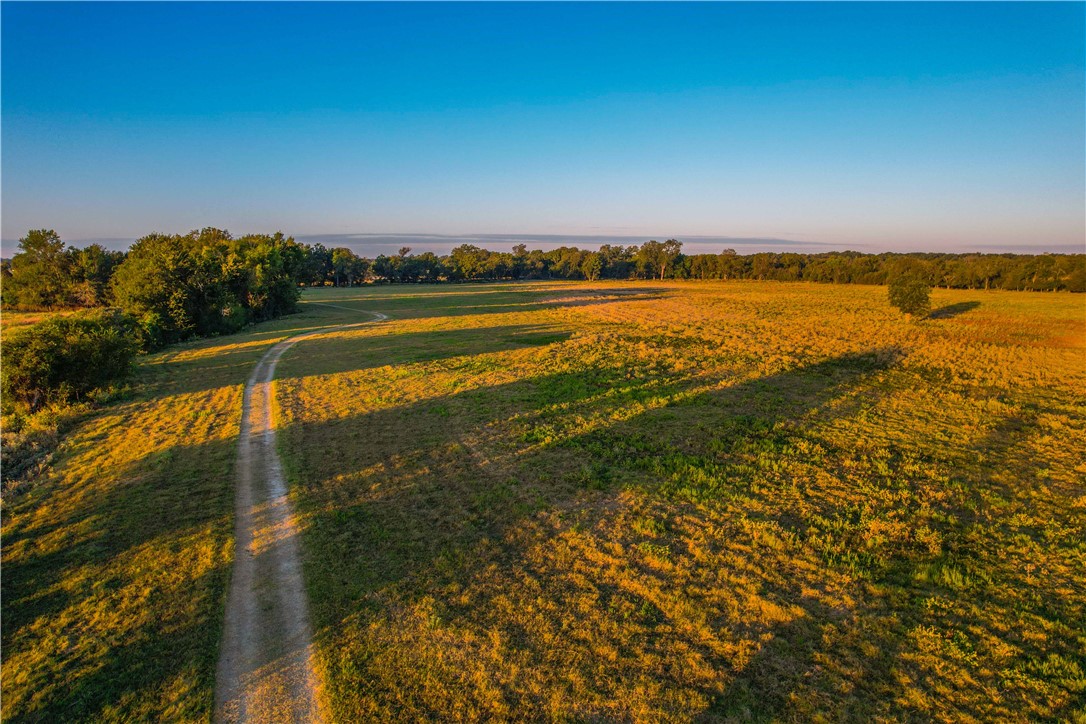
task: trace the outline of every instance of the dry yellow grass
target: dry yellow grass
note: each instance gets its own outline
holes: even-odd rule
[[[1081,717],[1086,684],[1083,635],[1086,417],[1081,395],[1086,379],[1082,298],[1064,295],[936,291],[938,318],[916,324],[889,309],[883,288],[745,282],[701,285],[515,285],[503,287],[325,291],[309,298],[389,313],[395,319],[368,328],[329,334],[290,352],[280,365],[281,439],[305,525],[306,564],[325,676],[338,719],[616,719],[620,720],[914,718],[974,720]]]
[[[595,719],[645,721],[704,719],[1082,719],[1086,694],[1086,488],[1086,320],[1080,295],[935,291],[939,319],[911,323],[887,306],[883,288],[741,282],[713,284],[533,284],[316,290],[303,314],[237,336],[176,347],[144,360],[130,395],[91,414],[69,433],[48,476],[5,502],[3,529],[3,716],[10,721],[208,719],[232,543],[233,466],[242,385],[259,356],[279,339],[318,326],[357,320],[351,308],[385,311],[391,321],[305,340],[282,359],[277,386],[281,445],[304,530],[305,566],[325,683],[338,719]]]
[[[67,434],[48,472],[4,501],[3,536],[3,714],[5,721],[138,721],[154,719],[185,721],[209,719],[226,584],[232,557],[233,472],[243,385],[258,357],[274,342],[315,321],[304,314],[233,337],[178,346],[144,360],[127,396],[85,416]]]
[[[0,316],[0,329],[6,332],[13,329],[33,324],[52,317],[61,316],[65,316],[76,313],[79,310],[68,310],[35,312],[15,311],[5,309]]]

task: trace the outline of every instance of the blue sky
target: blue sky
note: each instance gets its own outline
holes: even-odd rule
[[[213,225],[238,233],[280,230],[295,235],[383,234],[648,236],[772,238],[870,250],[1074,249],[1083,247],[1086,205],[1086,4],[821,4],[316,4],[4,3],[2,11],[2,226],[5,254],[28,228],[53,227],[67,240],[120,239]]]

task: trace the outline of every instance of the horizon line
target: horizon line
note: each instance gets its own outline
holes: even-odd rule
[[[688,235],[616,234],[449,233],[373,232],[321,233],[287,234],[279,229],[273,232],[248,232],[244,233],[281,233],[302,243],[335,243],[347,247],[386,247],[411,246],[410,241],[427,248],[411,249],[416,253],[439,251],[447,252],[460,243],[475,243],[491,251],[505,251],[489,247],[501,241],[507,245],[535,242],[539,245],[555,248],[588,244],[602,245],[607,243],[635,245],[651,240],[677,239],[690,249],[690,254],[715,253],[705,247],[720,247],[720,252],[729,246],[748,247],[743,254],[766,253],[809,253],[854,252],[866,254],[927,254],[1010,253],[1032,255],[1055,254],[1086,254],[1086,240],[1081,244],[961,244],[938,249],[915,248],[902,250],[900,244],[892,244],[814,241],[773,237],[692,234]],[[67,246],[84,246],[98,244],[118,250],[125,250],[142,237],[82,237],[64,241]],[[11,258],[20,239],[0,237],[0,248],[3,258]],[[772,247],[784,247],[775,251]]]

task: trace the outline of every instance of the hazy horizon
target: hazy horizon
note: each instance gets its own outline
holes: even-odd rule
[[[236,233],[276,230],[311,238],[356,234],[475,237],[571,238],[730,237],[751,240],[745,247],[854,249],[868,251],[1081,250],[1086,241],[1086,7],[1083,3],[397,4],[399,3],[2,3],[2,229],[5,256],[28,228],[54,228],[70,244],[92,239],[131,240],[155,230],[181,231],[214,224]]]
[[[768,252],[815,253],[837,251],[853,251],[867,253],[971,253],[1064,254],[1086,253],[1082,244],[1012,245],[983,244],[950,248],[887,248],[882,246],[752,237],[659,234],[653,235],[563,235],[531,234],[429,234],[381,233],[325,234],[292,234],[282,232],[300,242],[310,244],[321,243],[329,248],[345,247],[364,257],[374,258],[382,254],[389,256],[396,254],[401,247],[409,246],[414,254],[429,252],[444,256],[459,244],[473,244],[492,251],[510,251],[513,245],[524,243],[531,249],[551,250],[565,245],[594,250],[604,244],[639,245],[651,239],[661,241],[674,238],[682,241],[685,254],[719,253],[730,247],[740,255]],[[61,237],[70,246],[82,247],[95,243],[112,250],[125,250],[139,238],[93,238],[69,240]],[[18,239],[2,239],[0,243],[0,257],[9,258],[17,252]],[[267,229],[230,232],[237,237],[248,233],[275,233]],[[173,230],[165,233],[188,233],[185,231]]]

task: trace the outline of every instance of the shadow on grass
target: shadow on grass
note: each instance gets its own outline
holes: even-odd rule
[[[175,704],[197,719],[209,712],[228,570],[218,565],[178,587],[178,576],[185,576],[185,565],[204,566],[184,548],[196,534],[218,555],[229,538],[233,496],[230,472],[237,441],[226,440],[207,445],[177,446],[135,461],[103,485],[95,478],[46,480],[5,512],[2,641],[6,661],[33,662],[17,679],[5,668],[5,721],[76,721],[100,719],[112,708],[112,718],[139,719],[161,703],[179,674],[191,681],[190,694]],[[157,560],[174,571],[145,566],[146,560]],[[55,651],[50,648],[67,637],[68,646]],[[143,714],[132,713],[131,707],[145,707]]]
[[[691,375],[644,380],[618,369],[569,372],[476,389],[348,419],[290,425],[279,435],[288,471],[302,505],[305,569],[318,636],[327,640],[350,618],[380,616],[389,594],[416,601],[490,570],[521,567],[526,553],[509,533],[542,512],[578,508],[602,518],[614,493],[628,487],[682,504],[710,505],[739,496],[759,497],[730,466],[743,450],[761,451],[770,463],[788,443],[779,428],[804,425],[808,415],[842,415],[841,398],[867,392],[871,378],[893,367],[901,354],[895,348],[839,357],[738,384]],[[835,608],[801,594],[802,581],[772,581],[768,571],[745,571],[756,578],[763,597],[804,611],[786,624],[751,628],[750,636],[766,643],[741,667],[646,607],[647,647],[678,640],[728,682],[723,692],[708,687],[703,693],[712,702],[705,719],[787,717],[796,696],[811,696],[813,683],[827,677],[822,693],[851,678],[826,671],[825,658],[846,645],[863,653],[869,687],[852,690],[846,709],[861,719],[896,686],[890,672],[898,647],[881,625],[889,610]],[[87,514],[96,532],[58,553],[7,561],[8,546],[51,531],[26,528],[5,539],[3,646],[8,653],[26,643],[12,636],[39,618],[54,618],[72,603],[52,588],[64,571],[98,562],[161,536],[168,538],[232,501],[232,492],[201,490],[200,472],[177,461],[233,456],[235,442],[202,447],[179,447],[148,460],[121,477],[131,481],[88,502],[66,525]],[[193,672],[204,688],[214,668],[221,620],[206,616],[202,619],[146,621],[102,656],[100,668],[62,683],[74,671],[65,663],[41,675],[41,686],[55,689],[37,709],[9,712],[12,721],[94,719],[113,703],[140,699],[169,684],[181,672]],[[476,607],[445,602],[441,624],[465,629],[491,627],[516,646],[518,657],[550,680],[562,680],[552,655],[532,632]],[[523,335],[547,345],[550,331],[527,325],[491,330],[466,330],[453,346],[462,354],[477,354]],[[338,651],[337,685],[358,691],[366,670],[365,652]],[[416,337],[407,356],[447,355],[448,332]],[[765,514],[785,532],[804,535],[804,523],[782,510]],[[621,606],[623,593],[603,579],[591,582],[602,594],[598,606]],[[498,684],[514,712],[533,706],[511,683]],[[225,573],[215,573],[205,582],[222,600]],[[1010,419],[997,434],[1016,438],[1024,421]],[[564,425],[570,420],[596,420],[588,431]],[[403,682],[387,681],[388,696],[410,695],[410,689],[392,690]],[[850,645],[833,642],[843,631],[855,638]],[[631,416],[615,416],[627,408],[640,410]],[[396,335],[380,336],[392,349]]]
[[[364,310],[383,312],[395,318],[406,319],[531,312],[552,308],[566,308],[636,301],[651,301],[661,298],[671,290],[655,287],[614,288],[595,286],[585,283],[579,286],[562,286],[541,290],[528,287],[505,286],[495,289],[460,287],[453,285],[424,285],[397,293],[382,293],[384,289],[359,289],[357,295],[346,296],[325,290],[309,291],[302,301],[302,308],[329,305],[324,308],[339,313],[357,307],[360,313]]]
[[[952,318],[964,314],[981,306],[980,302],[974,301],[966,301],[948,305],[932,311],[928,317],[932,319],[943,319]]]
[[[75,671],[51,661],[49,668],[39,667],[29,673],[27,684],[37,696],[46,693],[35,706],[15,709],[9,697],[5,703],[5,722],[60,722],[112,720],[131,721],[158,719],[164,716],[163,705],[169,701],[171,717],[177,720],[199,720],[210,716],[221,619],[218,605],[204,607],[200,617],[140,616],[142,622],[126,632],[123,643],[110,643],[96,657],[92,668]],[[225,568],[216,568],[192,584],[195,590],[221,591],[228,574]],[[77,636],[106,640],[107,633],[85,628]],[[180,682],[192,695],[179,698],[170,690]]]
[[[465,357],[561,343],[571,337],[571,332],[554,325],[538,324],[512,325],[420,332],[375,334],[363,327],[343,331],[348,337],[324,337],[304,341],[287,353],[276,374],[277,379],[360,371],[390,365],[430,362],[457,357]],[[291,372],[304,362],[304,374]],[[440,346],[433,343],[436,337],[444,341]]]
[[[519,567],[525,554],[509,534],[541,512],[577,508],[604,514],[597,506],[625,487],[651,494],[704,501],[726,500],[737,492],[728,476],[683,478],[683,470],[668,468],[675,459],[728,456],[728,451],[745,442],[757,443],[779,424],[801,423],[805,416],[864,386],[869,378],[895,365],[901,354],[897,349],[843,356],[736,385],[697,376],[645,380],[626,376],[624,369],[597,370],[597,378],[586,381],[582,372],[548,375],[331,422],[289,424],[280,436],[290,476],[303,503],[305,565],[318,638],[332,637],[353,616],[378,616],[388,595],[419,599],[473,579],[485,569]],[[483,620],[516,645],[518,659],[543,670],[554,663],[544,644],[513,622],[493,620],[490,611],[445,602],[443,620],[454,628],[479,626]],[[819,646],[818,630],[843,614],[811,605],[805,620],[769,633],[779,637],[790,666],[802,672]],[[697,636],[668,625],[668,637],[681,637],[681,646],[699,652],[719,672],[730,671],[732,662],[703,648]],[[771,664],[754,666],[747,684],[756,699],[773,674]],[[766,596],[787,603],[801,599],[798,580],[776,591],[766,579]],[[563,420],[593,417],[598,421],[591,430],[563,429]],[[335,676],[365,678],[362,659]],[[513,689],[502,687],[515,712],[528,705]],[[364,685],[361,679],[337,681],[347,691]],[[336,652],[340,662],[352,660],[352,651]],[[631,406],[642,412],[615,418]],[[593,584],[602,592],[610,585],[601,580]],[[715,453],[702,447],[709,440]],[[667,397],[674,401],[653,407]]]

